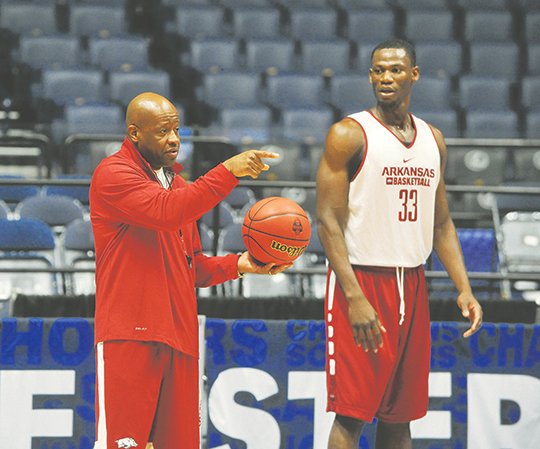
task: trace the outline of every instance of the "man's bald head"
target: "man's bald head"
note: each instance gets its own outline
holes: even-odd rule
[[[150,121],[164,114],[176,113],[176,109],[172,103],[166,98],[158,94],[151,92],[145,92],[134,97],[128,105],[126,113],[126,127],[134,125],[140,128]]]
[[[151,92],[146,92],[135,97],[128,105],[126,115],[127,134],[129,139],[155,171],[161,167],[172,166],[176,160],[180,144],[179,133],[179,118],[175,107],[169,100],[162,96]]]

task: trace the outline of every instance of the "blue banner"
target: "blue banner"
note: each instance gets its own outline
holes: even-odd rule
[[[206,319],[206,399],[208,405],[208,433],[206,443],[209,449],[325,449],[333,415],[325,413],[326,400],[324,367],[325,353],[324,322],[318,321],[224,320]],[[540,440],[540,325],[485,324],[481,331],[469,339],[462,338],[466,323],[432,323],[432,350],[429,411],[426,417],[412,424],[414,447],[420,449],[539,449]],[[94,379],[93,320],[68,318],[50,319],[9,319],[0,320],[0,449],[92,449],[94,437]],[[368,425],[362,437],[359,448],[373,449],[374,425]]]

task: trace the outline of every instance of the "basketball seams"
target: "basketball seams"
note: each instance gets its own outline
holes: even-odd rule
[[[254,237],[250,235],[250,231],[254,231],[261,234],[271,237],[280,238],[285,238],[281,235],[277,234],[272,234],[268,232],[262,231],[250,226],[243,224],[242,226],[248,229],[248,233],[247,234],[243,234],[243,237],[246,236],[249,238],[254,239]],[[309,242],[310,238],[302,238],[286,237],[287,240],[293,240],[299,242]]]
[[[298,212],[287,212],[283,213],[279,213],[273,214],[271,216],[267,216],[263,218],[258,219],[250,217],[251,222],[262,222],[269,219],[273,219],[277,217],[294,216],[305,218],[307,220],[309,220],[307,216],[302,214]]]

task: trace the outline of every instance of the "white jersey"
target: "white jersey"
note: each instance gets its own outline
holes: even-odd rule
[[[348,200],[349,211],[345,232],[345,238],[351,264],[390,267],[415,267],[424,263],[432,251],[435,203],[435,196],[440,177],[440,156],[438,146],[432,131],[426,122],[410,115],[415,129],[414,140],[408,145],[403,144],[392,132],[369,111],[364,111],[348,116],[362,126],[365,139],[365,147],[362,161],[350,184]]]

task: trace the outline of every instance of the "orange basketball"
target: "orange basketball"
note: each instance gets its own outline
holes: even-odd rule
[[[247,213],[244,219],[242,229],[243,240],[250,255],[258,262],[262,264],[273,262],[279,265],[292,262],[302,254],[309,243],[311,232],[310,222],[304,209],[293,200],[281,197],[269,197],[255,203]]]

